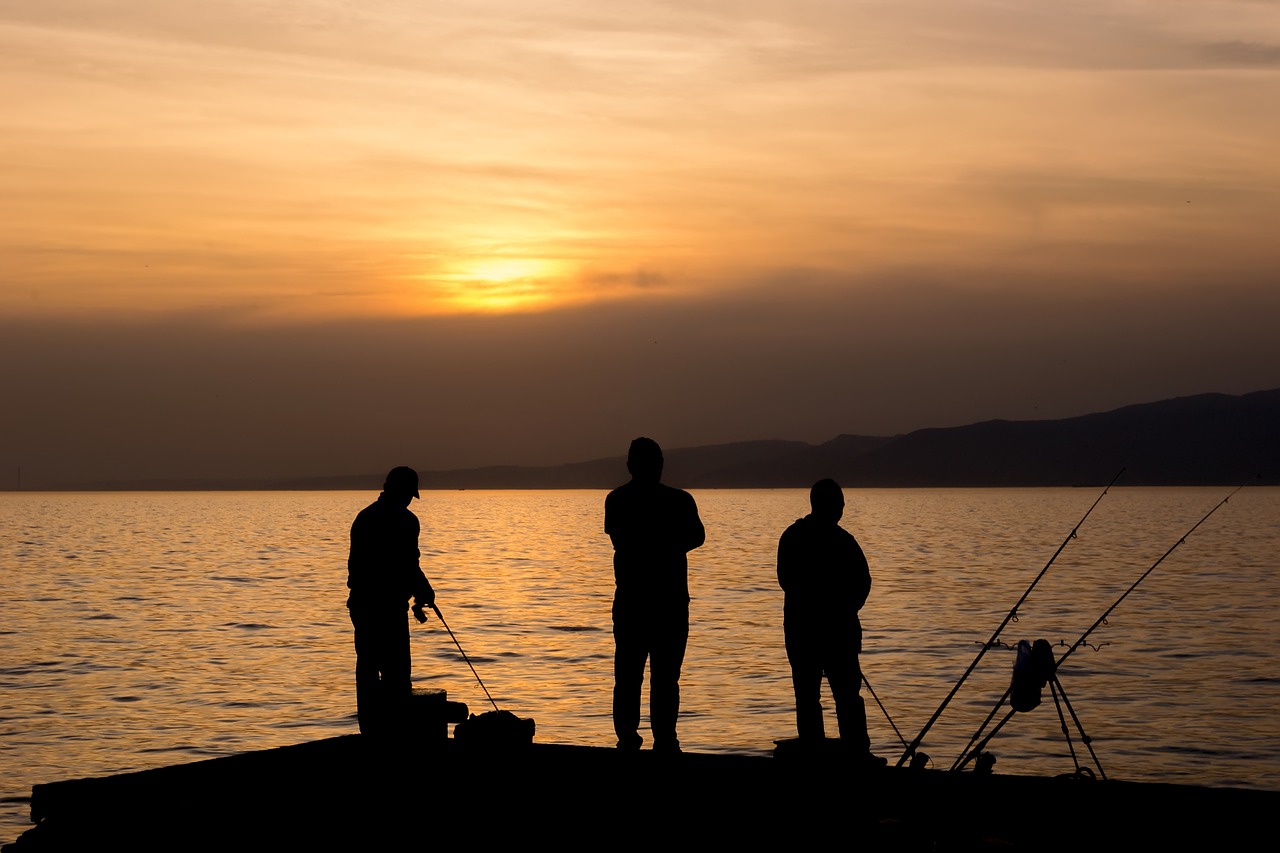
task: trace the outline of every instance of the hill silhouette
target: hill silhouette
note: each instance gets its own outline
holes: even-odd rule
[[[1237,396],[1209,394],[1125,407],[1114,411],[1058,420],[1024,421],[994,420],[955,428],[919,430],[875,445],[848,435],[755,471],[732,471],[733,481],[753,481],[756,486],[802,486],[825,474],[848,486],[1055,486],[1104,484],[1125,467],[1124,485],[1231,485],[1259,476],[1275,484],[1280,466],[1280,389]],[[719,485],[720,471],[704,476],[698,485]]]
[[[1105,484],[1124,466],[1124,485],[1235,485],[1260,476],[1263,483],[1280,484],[1280,388],[1241,395],[1205,394],[1129,406],[1106,412],[1055,420],[1016,421],[994,420],[956,427],[923,429],[894,437],[842,435],[818,445],[795,441],[766,440],[666,450],[665,483],[687,488],[806,488],[821,477],[833,477],[847,487],[1075,486]],[[420,469],[423,489],[608,489],[626,480],[625,454],[553,466],[502,466],[440,471]],[[78,484],[67,488],[126,490],[167,489],[378,489],[384,472],[368,474],[271,480],[157,480]]]

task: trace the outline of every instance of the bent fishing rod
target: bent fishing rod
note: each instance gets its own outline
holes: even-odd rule
[[[995,630],[987,642],[983,644],[972,662],[919,733],[908,746],[895,765],[900,767],[914,755],[924,738],[986,653],[996,642],[1001,632],[1015,618],[1019,609],[1071,540],[1077,538],[1078,531],[1102,499],[1123,473],[1126,468],[1122,467],[1098,496],[1089,508],[1067,535],[1051,557]]]
[[[1248,484],[1246,480],[1215,505],[1142,574],[1129,587],[1068,649],[1053,665],[1052,674],[1056,677],[1056,672],[1067,659],[1086,642],[1093,632],[1105,622],[1110,614],[1161,564],[1179,547],[1210,517]],[[983,738],[975,748],[974,744],[1010,695],[1012,688],[1012,683],[951,767],[952,772],[961,770],[982,751],[1005,724],[1018,712],[1012,708],[988,735]]]
[[[468,657],[442,615],[437,605],[433,602],[430,607],[447,631],[458,649],[461,655],[473,673],[485,694],[496,711],[500,710],[498,706],[483,683]]]

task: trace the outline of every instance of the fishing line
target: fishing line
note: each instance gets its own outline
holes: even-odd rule
[[[488,699],[493,706],[495,711],[500,710],[480,678],[474,667],[452,631],[447,624],[437,605],[433,603],[430,606],[454,642],[464,660],[470,668]]]
[[[917,750],[928,732],[936,722],[990,647],[996,642],[1002,630],[1016,618],[1018,610],[1070,541],[1076,538],[1079,529],[1114,484],[1125,471],[1123,466],[1098,496],[1089,508],[1067,535],[1054,553],[980,650],[972,662],[919,733],[907,747],[895,766],[902,766]]]
[[[1158,559],[1130,585],[1128,589],[1082,634],[1054,664],[1053,671],[1055,678],[1058,668],[1078,649],[1085,644],[1090,635],[1106,621],[1108,616],[1162,563],[1195,532],[1198,528],[1250,482],[1246,481],[1232,491],[1212,508],[1184,534]],[[952,771],[960,770],[978,755],[998,732],[1012,717],[1017,711],[1011,709],[990,733],[975,748],[973,745],[1010,695],[1013,685],[1010,686],[973,736],[952,767]]]
[[[862,677],[863,683],[871,694],[879,707],[901,742],[907,748],[907,742],[892,719],[887,710],[870,684],[864,673]]]

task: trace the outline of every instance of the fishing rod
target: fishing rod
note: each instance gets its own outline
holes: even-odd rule
[[[488,699],[493,706],[495,711],[500,710],[480,678],[474,667],[452,631],[447,624],[437,605],[433,602],[430,606],[453,640],[464,660],[470,668]]]
[[[1055,678],[1058,668],[1079,648],[1083,645],[1091,634],[1106,621],[1109,615],[1161,564],[1179,547],[1207,520],[1248,484],[1246,480],[1215,505],[1142,574],[1129,587],[1068,649],[1053,665],[1051,676]],[[1017,712],[1012,708],[990,733],[985,736],[977,746],[972,746],[1012,692],[1012,684],[976,732],[952,767],[952,771],[961,770],[982,751],[994,736]]]
[[[1107,618],[1118,605],[1134,591],[1139,584],[1193,533],[1202,524],[1220,508],[1229,502],[1233,496],[1248,485],[1247,481],[1236,488],[1211,509],[1177,541],[1121,595],[1059,659],[1055,665],[1055,670],[1083,644],[1088,638]]]
[[[862,681],[872,696],[896,734],[906,748],[907,742],[892,719],[884,705],[875,692],[865,674],[862,674]]]
[[[1011,620],[1016,618],[1018,610],[1070,541],[1076,538],[1079,529],[1114,484],[1125,471],[1123,466],[1098,496],[1089,508],[1067,535],[1051,557],[995,630],[988,641],[982,646],[972,662],[919,733],[907,747],[895,766],[901,767],[916,751],[929,731],[988,650],[995,644],[1000,634]]]

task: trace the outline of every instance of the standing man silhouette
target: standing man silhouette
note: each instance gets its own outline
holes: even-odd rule
[[[792,672],[798,734],[802,743],[824,743],[825,733],[820,699],[821,681],[825,674],[833,695],[842,746],[856,758],[872,763],[884,763],[870,754],[865,708],[860,692],[862,677],[859,661],[863,635],[858,613],[869,595],[871,581],[867,560],[856,539],[839,525],[845,505],[842,489],[833,479],[822,479],[812,486],[810,494],[811,513],[790,525],[780,538],[777,563],[778,580],[785,594],[784,613],[785,645]]]
[[[687,644],[689,625],[688,552],[704,544],[705,533],[694,499],[685,491],[660,484],[664,460],[660,447],[652,439],[641,437],[631,443],[626,464],[632,480],[609,493],[605,502],[605,530],[614,545],[615,598],[612,611],[615,642],[613,720],[619,749],[639,749],[643,739],[639,734],[640,697],[647,658],[650,670],[650,718],[654,751],[680,752],[676,729],[679,706],[679,678]]]
[[[352,524],[347,586],[350,590],[347,604],[354,629],[358,726],[363,734],[390,734],[402,728],[411,690],[411,660],[407,614],[408,598],[414,597],[413,613],[421,623],[426,619],[421,608],[434,606],[435,593],[419,565],[419,519],[407,507],[418,496],[418,474],[410,467],[396,467],[388,473],[382,491],[377,500],[359,513]]]

